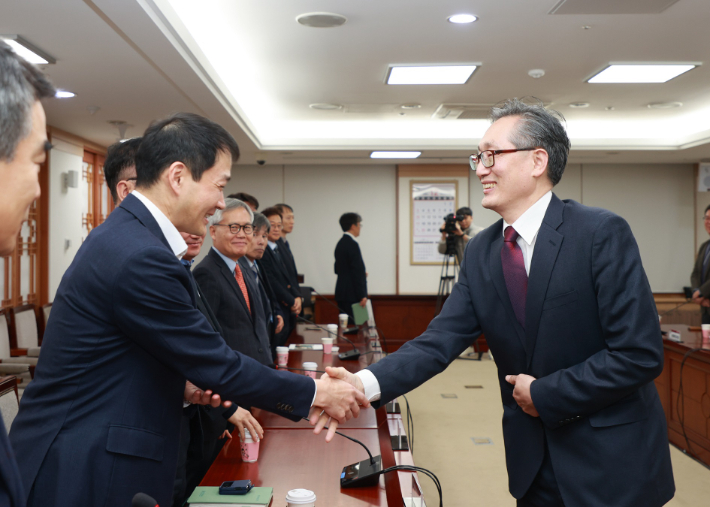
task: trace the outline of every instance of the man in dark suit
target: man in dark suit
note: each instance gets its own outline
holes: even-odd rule
[[[281,237],[282,221],[281,213],[274,207],[263,209],[262,214],[270,221],[270,229],[268,235],[268,245],[262,259],[262,264],[278,300],[286,315],[284,329],[276,337],[277,346],[283,345],[296,325],[297,317],[300,313],[302,300],[300,290],[289,273],[284,262],[282,255],[285,249],[284,245],[279,245],[278,241]]]
[[[698,252],[691,277],[691,285],[694,289],[693,296],[693,301],[697,303],[701,306],[701,319],[702,324],[710,324],[710,272],[708,268],[710,267],[710,239],[701,245]],[[705,230],[710,234],[710,206],[707,206],[703,217]]]
[[[359,245],[356,238],[361,234],[362,218],[356,213],[345,213],[340,217],[339,222],[344,234],[336,246],[335,253],[335,264],[334,268],[337,279],[335,291],[335,299],[341,312],[349,315],[350,319],[354,322],[352,305],[356,303],[365,308],[367,300],[367,274]]]
[[[197,308],[190,277],[180,261],[187,247],[179,232],[203,236],[208,217],[224,207],[222,190],[229,180],[232,163],[239,156],[235,140],[220,126],[194,114],[180,113],[149,126],[136,156],[137,187],[84,242],[58,288],[34,380],[27,387],[10,434],[30,506],[54,506],[95,505],[125,507],[137,492],[146,492],[164,506],[170,504],[175,476],[181,415],[187,379],[203,389],[211,389],[236,403],[256,406],[295,420],[310,414],[320,413],[320,405],[343,420],[358,412],[358,399],[345,390],[346,403],[336,404],[339,385],[278,372],[230,349]]]
[[[492,112],[493,122],[470,161],[483,186],[483,206],[499,213],[502,219],[472,239],[466,249],[459,279],[442,310],[423,335],[358,375],[331,369],[328,374],[347,378],[380,404],[414,388],[445,369],[479,334],[484,333],[497,364],[503,407],[503,426],[510,491],[520,506],[551,507],[658,507],[669,501],[675,492],[664,412],[653,381],[663,369],[663,349],[656,308],[635,241],[627,222],[610,212],[559,199],[550,191],[562,176],[570,144],[560,120],[541,105],[528,105],[514,98]]]
[[[288,234],[292,233],[295,223],[295,217],[293,209],[290,205],[284,203],[280,203],[273,206],[281,213],[282,221],[281,237],[276,242],[279,248],[280,256],[288,274],[292,286],[296,288],[300,297],[301,307],[298,313],[292,316],[290,322],[290,330],[293,330],[296,326],[298,316],[303,314],[303,293],[300,286],[298,270],[295,261],[290,245],[287,238]]]
[[[269,337],[273,357],[275,357],[276,337],[283,329],[284,325],[283,311],[274,293],[269,280],[265,275],[263,267],[259,263],[263,257],[268,244],[268,236],[270,228],[270,222],[262,213],[254,213],[254,234],[249,248],[245,256],[238,260],[244,273],[251,273],[261,296],[269,331]]]
[[[0,182],[0,257],[10,255],[15,249],[19,233],[32,203],[40,194],[38,177],[40,165],[45,162],[47,150],[52,147],[47,140],[45,114],[40,100],[54,96],[55,89],[42,73],[18,55],[5,43],[0,40]],[[25,492],[21,478],[2,418],[0,418],[0,505],[18,507],[25,505]]]

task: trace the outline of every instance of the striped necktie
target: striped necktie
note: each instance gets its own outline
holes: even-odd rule
[[[522,251],[516,240],[519,236],[517,232],[512,226],[507,226],[504,232],[504,244],[501,251],[501,258],[504,277],[509,296],[515,315],[521,325],[525,330],[525,315],[526,299],[528,279],[523,256]]]
[[[238,263],[235,267],[234,275],[235,273],[235,278],[240,288],[246,302],[247,308],[251,314],[251,311],[248,291],[244,279],[243,274]]]

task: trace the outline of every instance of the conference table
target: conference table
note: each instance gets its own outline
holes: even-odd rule
[[[669,334],[663,336],[664,355],[664,370],[655,381],[666,417],[670,442],[710,466],[710,340],[703,340],[700,329],[682,324],[662,324],[662,331],[669,333],[674,330],[679,333],[681,341],[676,342],[669,339]]]
[[[367,459],[368,455],[360,445],[338,435],[329,443],[324,442],[325,429],[321,435],[314,435],[311,425],[305,420],[295,422],[255,408],[253,413],[264,429],[265,434],[260,446],[258,462],[246,463],[242,461],[238,436],[228,441],[201,482],[200,486],[218,486],[224,481],[249,479],[257,486],[274,487],[274,492],[271,506],[285,506],[287,491],[299,488],[312,490],[317,496],[316,506],[345,507],[423,505],[418,475],[412,472],[397,471],[381,475],[377,486],[340,489],[340,477],[343,467]],[[360,441],[368,447],[373,456],[381,455],[383,468],[399,465],[414,465],[410,451],[393,451],[392,436],[406,435],[400,413],[388,414],[384,406],[376,411],[371,407],[362,410],[358,418],[352,419],[339,427],[338,431]],[[300,374],[304,362],[315,362],[321,372],[326,366],[343,367],[354,373],[383,357],[378,335],[365,332],[349,337],[357,349],[366,353],[356,360],[341,361],[336,353],[326,355],[320,350],[289,350],[288,369]],[[321,337],[327,336],[327,331],[307,324],[299,324],[289,343],[296,347],[321,343]],[[341,352],[353,349],[339,333],[336,343]]]

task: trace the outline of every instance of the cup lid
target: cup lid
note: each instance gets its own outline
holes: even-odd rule
[[[315,493],[309,490],[303,489],[295,489],[289,491],[286,496],[286,501],[295,504],[304,504],[314,502],[316,501],[316,497]]]
[[[348,317],[348,314],[342,313],[338,315],[340,316],[338,317],[346,318],[344,317]]]
[[[277,346],[276,349],[277,352],[288,352],[289,350],[289,348],[284,346]]]
[[[330,344],[332,344],[334,339],[331,337],[322,337],[321,339],[323,343]]]
[[[338,325],[338,324],[328,324],[325,326],[329,329],[336,329],[337,331]]]
[[[245,438],[246,439],[252,439],[252,437],[248,429],[244,428]]]
[[[332,348],[332,352],[337,352],[339,351],[339,347],[337,346],[333,346]]]
[[[313,362],[303,362],[302,365],[304,369],[310,369],[315,370],[317,367],[317,363]]]

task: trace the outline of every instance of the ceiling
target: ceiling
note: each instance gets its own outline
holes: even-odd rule
[[[292,0],[8,0],[0,18],[0,34],[19,34],[58,60],[45,68],[57,86],[76,92],[75,98],[47,102],[48,123],[103,145],[116,141],[118,130],[106,122],[121,119],[131,125],[126,136],[140,135],[152,120],[180,110],[205,114],[226,127],[236,138],[243,152],[241,163],[339,164],[368,163],[371,149],[421,149],[421,162],[464,163],[489,123],[485,120],[440,119],[432,116],[442,104],[494,104],[509,97],[535,96],[564,114],[573,145],[570,162],[696,162],[710,158],[710,47],[705,37],[710,15],[706,0],[496,0],[465,1],[391,0],[376,2]],[[588,84],[586,80],[611,62],[696,62],[702,65],[664,84]],[[443,64],[472,63],[481,64],[465,85],[384,85],[390,64]],[[345,25],[335,28],[308,28],[295,22],[299,13],[330,11],[347,17]],[[447,23],[447,17],[464,11],[480,18],[470,26]],[[648,109],[648,103],[682,101],[683,107],[666,110]],[[313,102],[342,104],[341,111],[321,111],[308,108]],[[537,80],[528,76],[530,69],[544,69],[545,75]],[[570,108],[575,102],[589,102],[588,108]],[[404,110],[400,105],[418,103],[421,108]],[[101,108],[91,115],[90,105]]]

